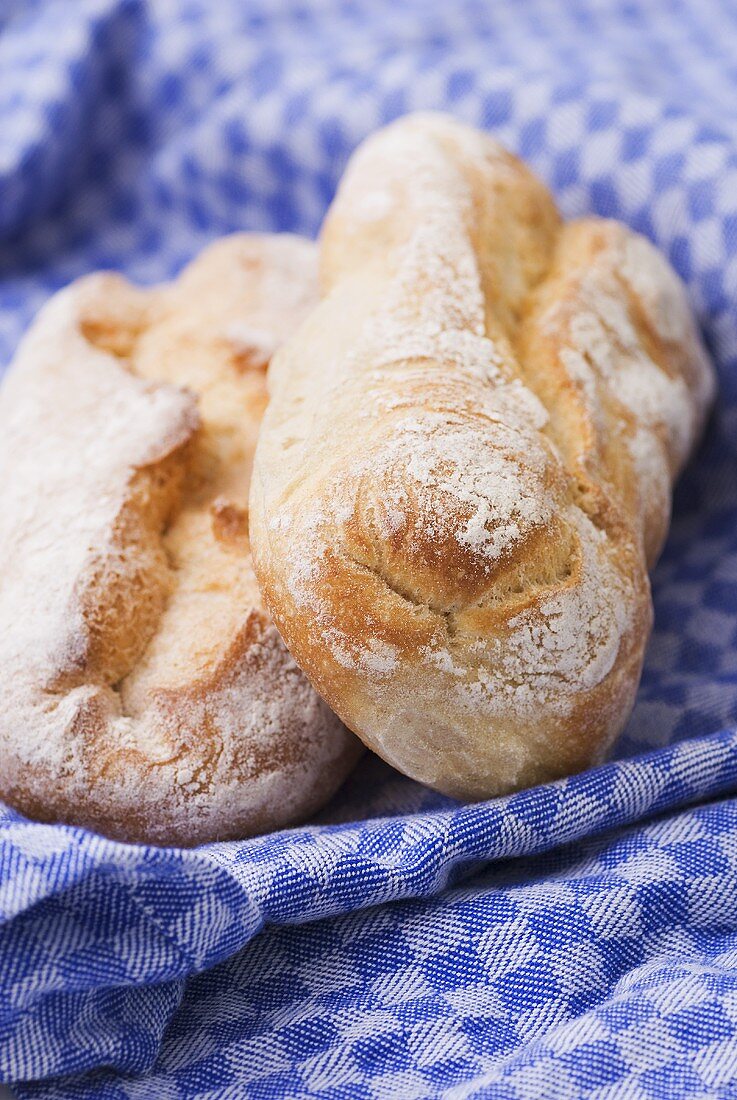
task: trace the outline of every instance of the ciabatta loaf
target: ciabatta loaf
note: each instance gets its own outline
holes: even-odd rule
[[[456,797],[478,799],[572,772],[600,759],[627,719],[638,683],[652,614],[648,575],[668,528],[671,485],[699,436],[714,390],[713,374],[677,276],[649,242],[616,222],[590,218],[564,225],[545,186],[492,139],[442,116],[420,115],[402,119],[368,140],[352,159],[324,227],[321,251],[323,302],[278,354],[272,366],[272,396],[257,449],[250,501],[255,569],[272,615],[296,660],[337,713],[369,746],[406,774]]]
[[[251,565],[247,505],[251,460],[266,396],[265,368],[275,348],[307,314],[316,296],[315,246],[298,238],[238,235],[213,245],[171,286],[141,291],[114,274],[93,275],[64,290],[47,304],[23,342],[0,392],[0,676],[3,686],[0,722],[0,798],[34,818],[80,824],[129,840],[190,844],[274,829],[304,817],[327,799],[357,757],[357,743],[314,692],[285,649],[263,606]]]

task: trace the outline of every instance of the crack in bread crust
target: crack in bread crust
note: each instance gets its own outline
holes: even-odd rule
[[[714,390],[713,374],[676,275],[648,242],[617,223],[591,218],[564,225],[546,188],[492,139],[441,115],[424,114],[402,119],[370,138],[353,156],[323,229],[321,251],[322,303],[274,359],[271,401],[258,444],[251,500],[251,535],[257,574],[275,622],[297,660],[343,720],[371,747],[408,774],[459,798],[483,798],[570,772],[600,759],[624,724],[634,699],[652,615],[648,576],[667,529],[671,486],[700,433]]]
[[[33,817],[87,825],[123,839],[188,844],[278,828],[309,814],[328,798],[358,756],[357,743],[314,692],[289,656],[263,605],[251,565],[247,506],[251,460],[266,396],[264,369],[272,352],[314,304],[314,247],[296,238],[240,235],[213,245],[171,285],[140,291],[114,275],[91,275],[52,299],[25,340],[0,394],[0,462],[8,487],[0,520],[0,557],[4,568],[0,613],[13,628],[0,643],[0,665],[10,686],[0,737],[3,758],[2,797]]]

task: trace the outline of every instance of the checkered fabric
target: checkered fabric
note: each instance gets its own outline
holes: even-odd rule
[[[114,267],[141,281],[167,278],[214,236],[237,229],[316,231],[350,151],[369,131],[409,109],[441,107],[496,134],[547,179],[567,216],[594,212],[619,217],[654,239],[684,276],[720,373],[720,400],[700,453],[678,487],[671,538],[654,577],[656,624],[636,709],[613,763],[563,782],[468,808],[434,795],[368,756],[319,822],[286,833],[187,851],[122,845],[70,828],[36,825],[0,809],[0,1078],[29,1100],[226,1100],[448,1098],[648,1100],[737,1096],[737,813],[737,643],[737,6],[733,0],[477,0],[0,0],[0,360],[7,362],[25,325],[50,291],[93,267]]]

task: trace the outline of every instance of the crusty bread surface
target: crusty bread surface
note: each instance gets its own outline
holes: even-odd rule
[[[651,244],[619,223],[594,217],[563,224],[547,188],[491,138],[440,115],[407,116],[370,138],[352,158],[324,227],[321,246],[322,302],[276,356],[270,371],[271,398],[257,449],[251,493],[251,534],[255,566],[267,604],[290,650],[323,697],[364,742],[403,772],[454,797],[480,799],[567,774],[600,760],[629,717],[653,615],[648,576],[668,530],[671,486],[698,438],[714,392],[714,376],[677,275]]]
[[[266,831],[298,821],[323,804],[357,758],[359,744],[317,696],[284,647],[264,608],[251,564],[247,504],[253,450],[266,399],[265,369],[275,349],[307,314],[316,299],[315,245],[294,237],[243,235],[226,238],[210,247],[170,286],[139,290],[115,274],[98,274],[81,280],[52,298],[29,331],[0,390],[0,666],[3,682],[3,712],[0,721],[0,798],[32,817],[87,826],[124,840],[190,844]]]

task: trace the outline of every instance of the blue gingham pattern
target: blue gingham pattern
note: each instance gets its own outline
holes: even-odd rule
[[[369,131],[409,109],[440,107],[496,133],[548,180],[567,216],[593,212],[620,217],[656,241],[684,277],[720,372],[720,398],[703,447],[678,488],[671,538],[653,579],[657,620],[636,709],[613,763],[569,780],[473,807],[460,807],[367,758],[318,822],[287,833],[187,851],[125,846],[74,829],[33,824],[0,811],[0,1079],[37,1100],[166,1100],[318,1097],[330,1100],[490,1097],[502,1100],[672,1100],[676,1097],[737,1097],[737,799],[737,622],[737,6],[729,0],[526,0],[514,3],[406,0],[0,0],[0,360],[7,362],[24,327],[50,291],[91,268],[114,267],[143,282],[167,278],[214,236],[236,229],[316,231],[350,151]]]

